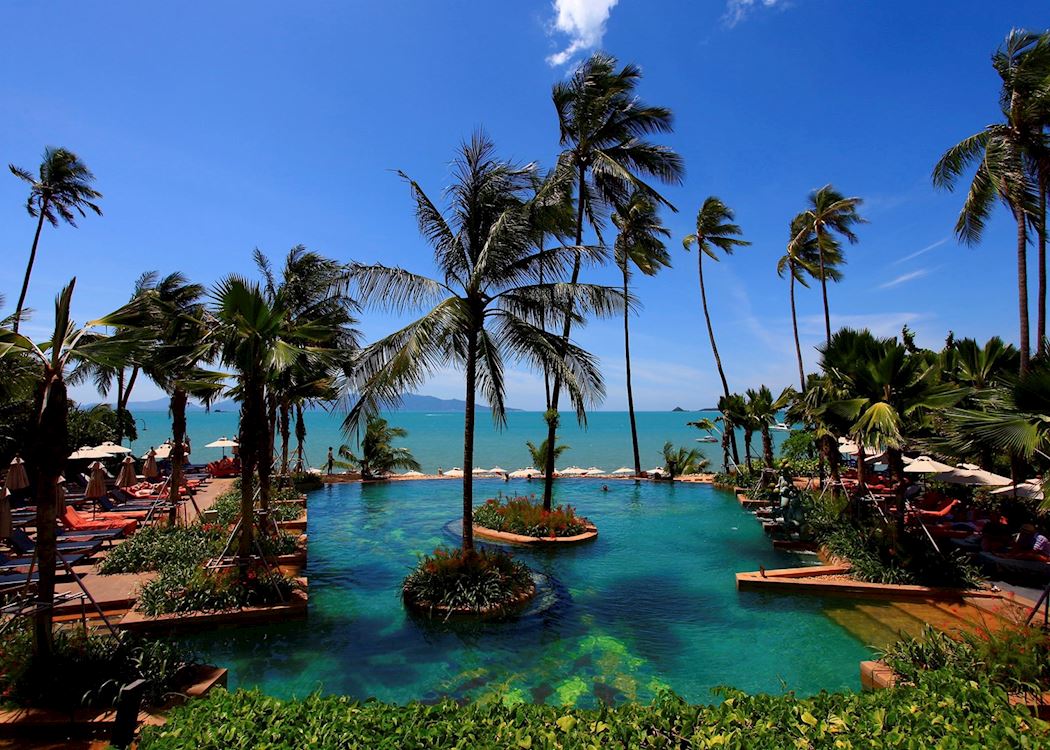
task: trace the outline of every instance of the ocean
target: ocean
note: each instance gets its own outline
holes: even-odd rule
[[[633,464],[628,412],[598,411],[588,415],[586,427],[579,426],[571,413],[563,413],[558,442],[570,446],[558,463],[559,469],[573,464],[586,468],[594,466],[609,471]],[[409,435],[396,443],[410,449],[427,474],[462,465],[464,414],[457,412],[396,412],[384,415],[392,425],[406,429]],[[526,440],[539,444],[547,435],[542,412],[515,411],[508,413],[506,427],[497,431],[488,412],[479,412],[476,420],[474,465],[486,468],[498,466],[510,471],[531,465]],[[721,451],[719,443],[699,443],[696,439],[706,434],[685,423],[718,414],[714,412],[636,412],[642,469],[662,466],[662,447],[667,440],[678,446],[699,448],[711,463],[712,470],[720,469]],[[237,438],[238,413],[234,411],[215,412],[189,412],[187,418],[193,463],[203,463],[222,457],[222,450],[203,447],[222,436]],[[356,439],[342,434],[340,413],[313,411],[304,415],[307,428],[306,457],[310,466],[322,467],[329,445],[335,449],[345,443],[356,449]],[[135,411],[138,439],[130,445],[141,456],[151,447],[162,443],[171,436],[170,418],[165,411]],[[761,437],[756,433],[753,439],[753,455],[761,456]],[[773,430],[774,445],[779,445],[788,433]],[[742,461],[744,451],[742,433],[737,431]]]

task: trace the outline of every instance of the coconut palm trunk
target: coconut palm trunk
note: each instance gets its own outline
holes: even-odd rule
[[[730,399],[730,392],[718,350],[709,311],[703,273],[703,250],[698,248],[698,273],[701,296],[702,306],[711,346],[717,369],[723,388],[723,392],[726,399]],[[734,463],[739,463],[739,455],[734,428],[727,428],[733,456]]]
[[[800,393],[805,392],[805,380],[804,367],[800,344],[800,340],[797,321],[797,313],[795,295],[795,272],[794,261],[789,259],[789,292],[791,313],[794,339],[800,381]]]
[[[172,427],[173,445],[170,458],[172,465],[169,486],[169,499],[171,506],[169,513],[169,525],[175,525],[177,510],[182,482],[184,459],[184,446],[186,431],[186,409],[188,398],[187,392],[176,385],[170,398],[170,408],[172,419]]]
[[[241,527],[238,552],[242,570],[246,571],[253,545],[255,476],[259,459],[260,434],[265,435],[265,409],[261,383],[256,383],[254,378],[246,379],[240,416],[239,455],[241,463]]]
[[[763,449],[763,458],[765,467],[770,469],[774,468],[774,457],[772,443],[771,431],[768,423],[763,422],[760,430]]]
[[[279,412],[279,424],[281,439],[281,464],[280,473],[286,476],[289,472],[289,453],[290,431],[290,404],[287,399],[282,399]]]
[[[40,606],[33,620],[33,639],[34,653],[46,665],[52,657],[52,631],[57,555],[56,532],[56,517],[59,501],[59,482],[68,453],[68,428],[67,423],[68,403],[65,382],[54,373],[47,373],[37,389],[35,400],[37,418],[34,426],[30,462],[35,474],[36,510],[36,554],[39,580],[37,586],[36,599]]]
[[[826,342],[830,346],[831,336],[829,304],[827,293],[827,284],[823,243],[823,232],[822,225],[818,223],[816,229],[819,263],[820,279],[824,312],[826,333]]]
[[[478,333],[475,329],[469,333],[465,370],[466,387],[465,392],[464,434],[463,483],[462,549],[469,553],[474,550],[473,527],[473,463],[475,416],[475,399],[478,344]]]
[[[306,428],[303,413],[303,409],[301,404],[296,404],[295,408],[296,414],[296,424],[295,428],[296,440],[296,454],[297,470],[301,471],[305,470],[304,452],[304,443],[306,435]]]
[[[30,255],[28,260],[23,282],[16,307],[13,325],[13,330],[16,334],[19,329],[21,315],[23,310],[32,272],[34,265],[43,224],[48,206],[48,201],[45,196],[40,206],[38,223],[35,232]]]
[[[746,466],[749,475],[752,471],[752,442],[753,432],[751,428],[745,425],[744,430],[745,456]]]
[[[641,475],[641,468],[639,446],[633,397],[630,353],[629,310],[627,303],[629,296],[628,286],[629,282],[629,273],[626,258],[622,267],[623,277],[624,315],[624,332],[626,375],[626,383],[629,417],[631,432],[635,475]]]
[[[1020,371],[1022,375],[1028,371],[1030,360],[1030,328],[1028,294],[1027,261],[1027,231],[1026,224],[1027,218],[1023,210],[1018,209],[1014,212],[1017,223],[1017,272],[1018,278]]]
[[[1047,186],[1045,177],[1040,174],[1039,183],[1038,247],[1038,276],[1037,309],[1037,336],[1036,347],[1037,355],[1041,356],[1045,355],[1047,282],[1046,265],[1046,226]]]

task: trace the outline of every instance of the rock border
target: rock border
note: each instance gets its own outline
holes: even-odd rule
[[[545,546],[556,546],[560,544],[575,544],[594,540],[598,535],[598,530],[596,526],[588,521],[586,526],[587,530],[580,534],[568,537],[536,537],[504,532],[473,524],[473,531],[475,536],[492,541],[498,541],[511,544]]]

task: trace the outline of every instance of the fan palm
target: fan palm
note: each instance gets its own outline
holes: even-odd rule
[[[631,194],[628,204],[615,210],[612,220],[619,232],[614,245],[614,257],[623,277],[624,315],[624,337],[626,372],[626,384],[635,473],[641,475],[641,466],[633,397],[630,352],[629,307],[626,302],[629,298],[629,284],[632,266],[647,276],[654,276],[661,267],[671,267],[670,257],[661,238],[671,234],[660,222],[654,201],[644,192],[637,190]]]
[[[775,400],[768,386],[762,385],[757,389],[750,389],[746,392],[747,398],[747,409],[749,421],[759,429],[762,443],[763,455],[763,462],[766,468],[772,469],[774,465],[774,458],[771,431],[771,426],[778,422],[778,412],[786,405],[790,398],[790,391],[786,391]]]
[[[361,456],[356,456],[346,444],[339,447],[339,454],[350,468],[358,469],[364,479],[380,479],[398,469],[420,471],[421,467],[408,448],[393,446],[394,440],[407,437],[408,431],[404,428],[390,427],[387,420],[377,416],[371,416],[367,419],[364,437],[361,441]]]
[[[821,273],[821,252],[818,247],[815,232],[805,230],[808,223],[805,214],[799,214],[791,221],[789,240],[785,255],[778,260],[777,273],[781,278],[787,273],[789,280],[789,296],[795,347],[800,380],[800,388],[804,391],[806,382],[798,328],[795,294],[795,286],[796,282],[808,288],[807,277],[820,279],[825,277],[834,281],[839,281],[842,275],[838,268],[842,261],[841,250],[836,243],[825,243],[823,258],[823,273]]]
[[[707,468],[708,462],[699,450],[694,448],[690,449],[682,447],[675,448],[671,441],[666,441],[663,447],[662,454],[665,470],[672,481],[677,476],[684,476],[698,473]]]
[[[637,66],[629,64],[617,70],[617,59],[597,51],[577,69],[571,78],[553,85],[552,98],[558,116],[560,144],[563,149],[558,159],[558,171],[575,184],[576,198],[575,242],[578,254],[582,251],[585,218],[594,230],[601,245],[602,218],[611,206],[626,205],[631,192],[641,190],[655,201],[671,206],[646,180],[654,178],[666,184],[679,184],[684,174],[683,160],[672,149],[646,140],[651,134],[672,132],[672,112],[667,108],[647,105],[638,98],[636,90],[642,74]],[[562,383],[554,374],[548,417],[548,449],[553,450],[558,425],[557,414]],[[575,312],[565,310],[562,329],[562,347],[568,346]],[[553,473],[547,472],[544,485],[544,506],[550,507],[553,488]],[[579,254],[574,259],[569,283],[575,285],[579,280],[582,258]]]
[[[36,560],[39,571],[36,597],[39,604],[34,617],[34,651],[46,662],[50,658],[57,554],[56,539],[56,517],[59,500],[59,486],[69,452],[67,415],[69,408],[66,377],[73,364],[87,360],[100,366],[117,367],[129,357],[129,339],[117,342],[100,335],[95,329],[105,326],[126,326],[130,321],[118,313],[91,322],[78,329],[70,316],[70,308],[76,282],[74,278],[56,298],[54,327],[51,339],[39,345],[11,329],[0,329],[0,357],[31,361],[35,370],[34,415],[30,438],[25,455],[35,493],[36,505]]]
[[[572,310],[572,319],[579,324],[584,313],[616,314],[624,304],[620,291],[610,287],[535,281],[541,269],[547,279],[553,279],[577,256],[578,248],[554,248],[542,251],[535,249],[535,214],[526,198],[532,167],[522,168],[496,158],[492,142],[479,133],[462,146],[454,164],[454,183],[448,188],[449,210],[443,214],[418,183],[403,175],[412,190],[420,232],[432,243],[441,277],[435,280],[394,267],[354,265],[352,272],[362,300],[394,310],[429,308],[421,318],[363,349],[354,366],[353,385],[358,396],[343,426],[352,430],[362,416],[399,402],[403,393],[416,389],[434,370],[451,364],[463,367],[465,375],[465,408],[463,476],[463,549],[472,551],[472,477],[476,391],[481,389],[497,427],[506,423],[504,366],[508,359],[523,361],[541,371],[545,366],[558,383],[564,384],[581,419],[586,405],[604,394],[602,379],[592,355],[542,328],[541,321],[545,309]]]
[[[95,176],[74,153],[63,148],[46,147],[36,177],[29,171],[11,164],[9,168],[14,175],[30,185],[30,193],[26,203],[27,212],[38,220],[22,286],[15,312],[13,331],[17,333],[34,264],[43,223],[45,219],[53,226],[57,227],[60,220],[76,227],[75,214],[86,216],[86,208],[101,216],[101,209],[94,201],[103,196],[91,186]]]
[[[733,223],[734,214],[718,197],[710,196],[704,201],[696,217],[695,232],[688,235],[683,239],[683,246],[688,252],[694,244],[697,248],[699,285],[701,293],[702,308],[717,369],[723,388],[723,394],[727,399],[730,394],[727,380],[717,346],[707,300],[703,272],[703,259],[705,255],[717,262],[719,260],[718,249],[730,256],[737,247],[749,246],[751,242],[740,239],[741,230],[739,226]],[[734,433],[729,436],[733,447],[734,461],[739,462]]]
[[[991,124],[947,150],[935,166],[932,177],[934,186],[952,191],[963,173],[973,168],[975,172],[955,227],[956,236],[967,245],[978,244],[997,198],[1009,209],[1016,223],[1020,361],[1019,367],[1022,372],[1028,369],[1030,356],[1027,265],[1027,223],[1041,213],[1031,174],[1033,164],[1043,166],[1042,174],[1046,173],[1046,140],[1043,130],[1046,120],[1031,113],[1042,106],[1038,99],[1045,96],[1045,81],[1050,71],[1050,47],[1035,35],[1013,30],[992,60],[1002,82],[1000,97],[1004,121]],[[1045,296],[1045,279],[1041,287]]]
[[[526,441],[526,446],[529,452],[531,459],[531,465],[546,475],[548,468],[545,463],[548,459],[548,447],[545,439],[538,446],[531,441]],[[563,444],[557,444],[554,449],[553,454],[556,463],[564,453],[570,449],[570,446]],[[555,471],[552,466],[550,471]]]

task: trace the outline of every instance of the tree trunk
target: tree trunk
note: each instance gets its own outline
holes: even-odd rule
[[[477,331],[471,331],[468,337],[465,378],[466,382],[465,396],[463,476],[463,494],[462,547],[465,552],[474,551],[473,528],[473,495],[472,491],[475,414],[475,397],[478,342],[477,341]]]
[[[1019,331],[1020,371],[1023,375],[1028,371],[1030,359],[1029,312],[1028,297],[1026,216],[1023,210],[1016,210],[1015,215],[1017,222],[1017,250],[1019,309]]]
[[[48,205],[48,199],[44,197],[39,208],[39,218],[32,245],[30,255],[16,308],[13,326],[13,330],[16,334],[19,329],[20,321],[34,264],[38,246],[39,239]]]
[[[67,421],[68,403],[65,383],[58,374],[48,371],[37,389],[35,400],[37,418],[34,426],[28,459],[35,477],[36,509],[36,551],[39,581],[37,587],[37,599],[40,609],[33,618],[33,651],[45,666],[52,657],[53,604],[57,563],[56,518],[60,496],[58,482],[69,454]]]
[[[243,398],[240,417],[239,456],[241,463],[241,527],[238,554],[241,559],[241,566],[242,575],[246,575],[248,561],[251,555],[254,526],[254,478],[258,456],[259,435],[264,432],[265,409],[261,392],[262,388],[247,378],[243,384]]]
[[[857,444],[858,449],[857,456],[857,477],[858,489],[863,490],[866,488],[866,480],[867,476],[864,447],[860,439],[858,437]]]
[[[275,432],[274,427],[276,413],[275,404],[272,400],[267,406],[267,414],[268,430],[257,432],[259,444],[259,454],[257,458],[257,469],[259,481],[259,505],[262,510],[268,511],[270,507],[271,485],[271,475],[273,459],[273,449]],[[266,397],[261,395],[260,401]]]
[[[170,408],[172,419],[172,425],[173,445],[170,457],[172,467],[169,485],[169,500],[172,506],[169,512],[169,524],[174,525],[176,521],[177,505],[179,500],[183,474],[185,436],[186,432],[186,407],[188,399],[188,395],[185,390],[177,386],[173,390],[170,400]]]
[[[770,428],[767,423],[763,423],[761,430],[761,436],[763,451],[763,457],[766,468],[774,469],[774,458]]]
[[[280,406],[279,418],[281,441],[281,468],[280,473],[286,476],[289,472],[289,451],[290,429],[290,402],[286,399],[282,399]]]
[[[717,347],[715,337],[707,303],[702,261],[704,253],[703,249],[697,246],[699,286],[701,294],[702,306],[711,346],[717,369],[723,388],[723,393],[727,402],[730,398],[730,392]],[[739,455],[734,428],[728,430],[732,451],[734,463],[739,465]]]
[[[727,472],[729,471],[730,452],[730,446],[729,433],[732,428],[723,419],[723,429],[722,433],[721,444],[723,455],[723,470]]]
[[[828,301],[822,237],[823,233],[821,225],[817,223],[816,230],[818,249],[819,265],[821,286],[826,330],[826,343],[830,345],[831,334],[829,305]]]
[[[544,510],[550,511],[552,504],[556,433],[558,422],[557,414],[562,382],[557,372],[554,377],[551,391],[550,406],[548,410],[547,462],[545,467],[543,501]],[[578,248],[582,243],[584,211],[583,189],[586,173],[584,165],[580,164],[578,168],[578,184],[579,184],[575,243]],[[562,347],[567,348],[571,331],[571,310],[566,310],[564,320],[562,334]],[[576,251],[570,285],[574,286],[578,283],[581,266],[581,258],[579,250]],[[555,418],[549,418],[552,411]]]
[[[640,456],[632,387],[632,379],[630,355],[629,312],[627,307],[629,275],[627,266],[625,261],[622,269],[623,273],[624,315],[624,332],[627,398],[632,442],[635,476],[639,476],[641,472]]]
[[[803,360],[801,350],[797,319],[795,295],[795,279],[794,264],[793,260],[789,258],[789,266],[790,280],[789,284],[790,294],[790,304],[794,338],[800,381],[800,394],[805,393],[805,377]]]
[[[1038,286],[1037,309],[1037,338],[1036,347],[1037,355],[1045,356],[1047,279],[1046,268],[1046,220],[1047,186],[1045,177],[1040,176],[1039,183],[1039,198],[1040,204],[1038,222]]]
[[[745,427],[744,432],[745,453],[746,467],[749,474],[752,472],[752,454],[751,449],[753,433],[751,429]]]
[[[306,428],[303,416],[303,410],[302,405],[297,403],[295,407],[296,413],[296,425],[295,430],[297,445],[296,449],[297,463],[297,469],[300,473],[305,470],[304,455],[304,443],[306,435]]]
[[[116,413],[117,419],[115,441],[118,445],[122,444],[123,438],[123,411],[122,407],[124,399],[124,367],[118,367],[116,376],[117,384]]]

